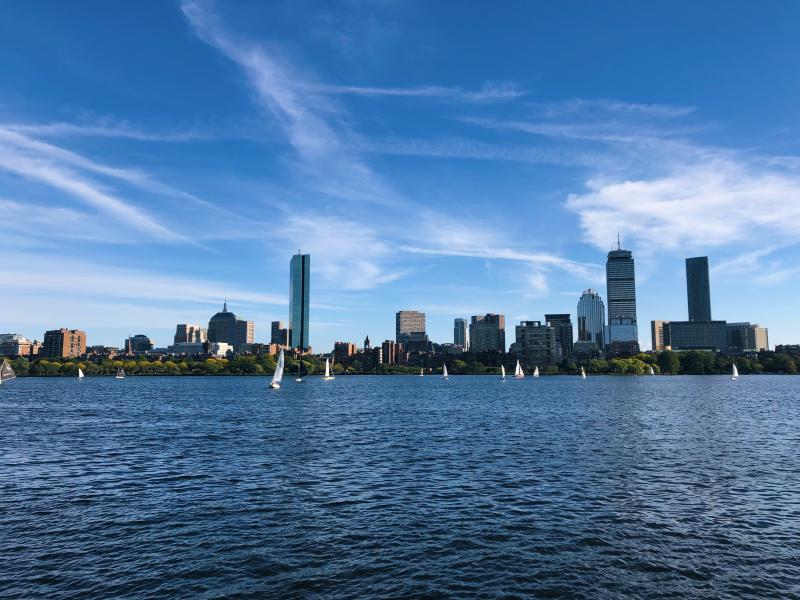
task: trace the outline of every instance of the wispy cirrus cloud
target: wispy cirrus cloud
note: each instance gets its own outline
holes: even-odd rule
[[[329,94],[350,95],[372,97],[436,98],[441,99],[477,103],[490,103],[518,99],[528,94],[516,84],[511,82],[486,82],[480,90],[467,90],[460,87],[451,87],[434,85],[411,87],[383,87],[340,85],[329,85],[319,84],[309,86],[312,90]]]

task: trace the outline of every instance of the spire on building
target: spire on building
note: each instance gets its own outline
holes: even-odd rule
[[[223,308],[222,312],[228,312],[227,309],[227,298],[225,297]]]

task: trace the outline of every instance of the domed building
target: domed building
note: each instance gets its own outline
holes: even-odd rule
[[[230,344],[237,353],[247,352],[254,341],[254,322],[237,318],[235,314],[227,310],[227,303],[225,300],[222,311],[211,317],[208,327],[208,342],[225,343]]]

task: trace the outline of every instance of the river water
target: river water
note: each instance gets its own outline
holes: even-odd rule
[[[20,378],[0,386],[0,598],[359,598],[378,597],[753,598],[800,597],[800,377],[752,376],[733,382],[727,377],[548,377],[501,381],[495,377],[339,377],[330,383],[311,377],[301,384],[286,379],[280,391],[267,390],[267,377],[149,377],[66,379]]]

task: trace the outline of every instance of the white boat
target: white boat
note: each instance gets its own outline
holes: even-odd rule
[[[8,361],[4,359],[0,368],[0,384],[4,381],[13,380],[11,379],[17,378],[13,370],[13,369]]]
[[[280,385],[283,375],[285,361],[284,356],[284,352],[285,351],[281,350],[279,356],[276,367],[270,386],[270,388],[275,389],[279,389]]]
[[[583,365],[581,368],[580,378],[584,379],[586,378],[586,374]]]
[[[295,382],[300,383],[303,381],[301,372],[302,368],[302,360],[298,358],[298,373]]]
[[[448,379],[448,374],[446,364],[443,364],[443,369],[442,376],[444,379]]]
[[[533,377],[539,378],[539,373],[538,366],[535,366],[534,372],[533,373]]]
[[[652,366],[649,366],[649,375],[654,376],[652,375],[656,375],[655,374],[654,370]]]
[[[325,365],[325,372],[324,377],[323,379],[327,381],[336,379],[331,370],[329,358],[326,358]]]
[[[424,376],[424,369],[421,368],[420,371],[419,376],[422,377]]]
[[[514,377],[517,378],[523,378],[524,376],[524,372],[520,364],[519,360],[517,360],[515,370]]]
[[[117,379],[123,379],[125,378],[125,374],[124,369],[120,368],[120,370],[119,368],[115,377]]]
[[[737,380],[739,376],[738,370],[735,364],[735,362],[732,366],[732,372],[731,379],[733,380]]]
[[[506,376],[506,373],[504,365],[501,365],[501,380],[505,380]]]
[[[78,369],[78,376],[77,374],[78,379],[83,379],[84,377],[84,373],[80,367]]]

